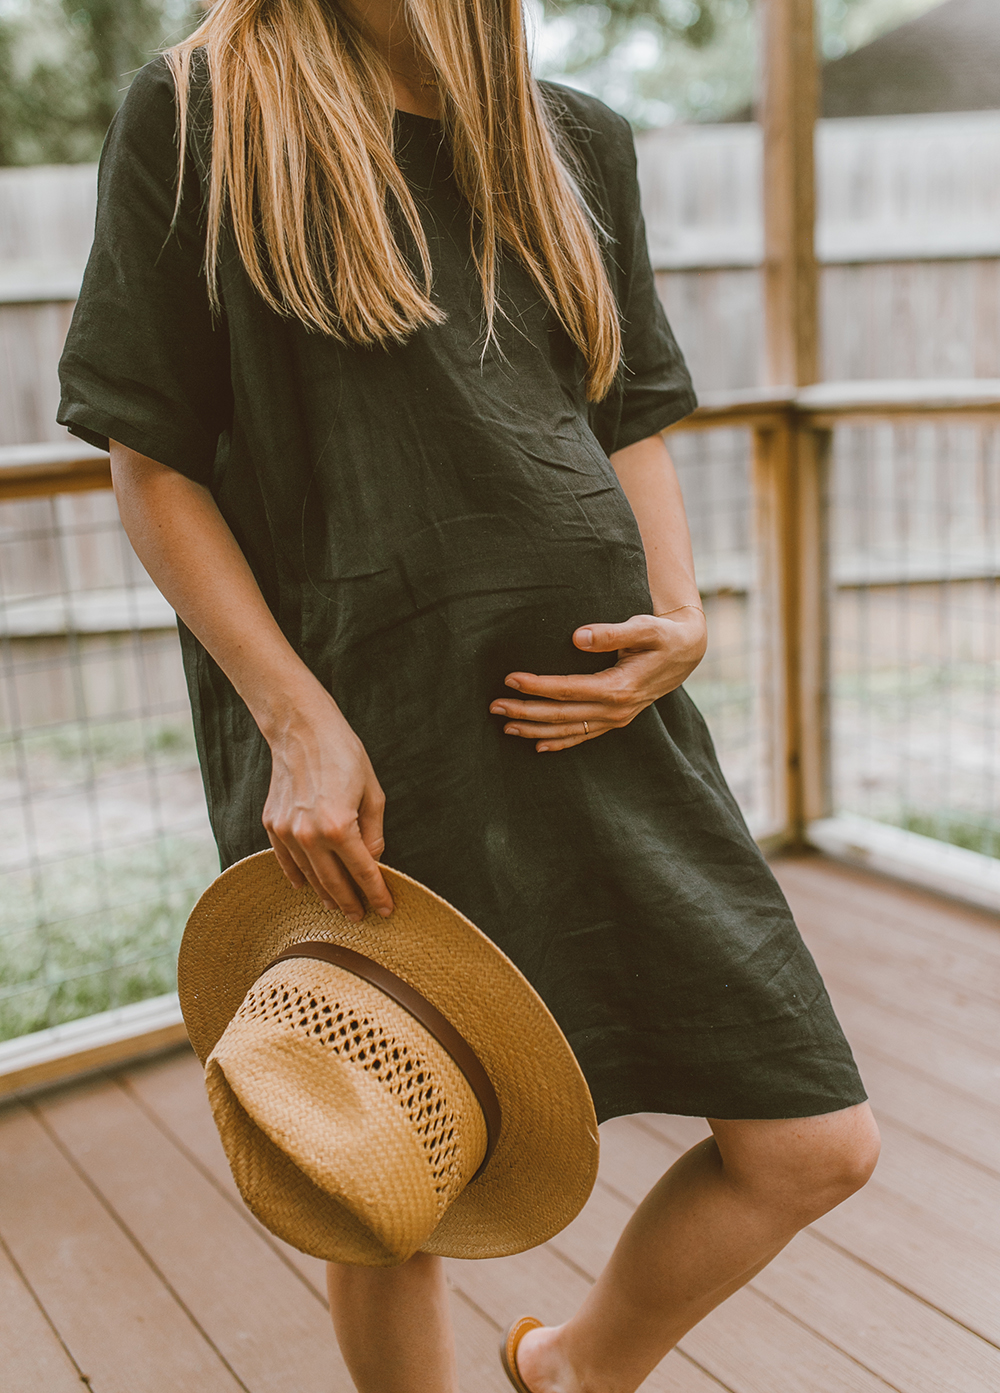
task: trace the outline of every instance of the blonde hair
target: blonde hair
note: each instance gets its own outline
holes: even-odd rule
[[[444,320],[431,298],[433,268],[416,206],[393,154],[393,97],[389,70],[377,49],[331,0],[218,0],[197,31],[165,55],[177,85],[183,174],[192,58],[201,49],[207,61],[213,104],[211,172],[207,212],[206,268],[211,295],[217,304],[221,225],[227,215],[238,253],[255,288],[272,308],[332,337],[362,344],[405,340],[418,326]],[[482,287],[487,342],[493,337],[498,308],[496,271],[503,246],[522,262],[586,360],[588,398],[602,399],[615,378],[621,351],[617,308],[598,244],[599,231],[571,167],[573,154],[556,139],[529,67],[520,0],[403,0],[405,15],[418,47],[435,73],[458,185],[473,211],[473,254]],[[417,252],[421,274],[414,274],[393,230],[394,209]]]

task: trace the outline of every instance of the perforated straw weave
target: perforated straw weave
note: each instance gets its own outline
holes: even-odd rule
[[[304,958],[276,964],[253,986],[209,1058],[206,1077],[209,1095],[240,1189],[252,1210],[272,1231],[327,1260],[365,1264],[405,1260],[423,1244],[477,1170],[486,1148],[486,1129],[481,1109],[463,1074],[433,1037],[396,1003],[349,971]],[[278,1175],[260,1158],[252,1133],[259,1128],[296,1169]],[[293,1195],[292,1215],[301,1214],[289,1232],[285,1227]],[[341,1208],[359,1223],[341,1224]]]
[[[310,889],[292,890],[271,853],[262,853],[231,868],[210,887],[192,914],[181,949],[178,990],[192,1042],[204,1062],[210,1102],[236,1181],[249,1207],[271,1230],[305,1252],[334,1261],[390,1266],[419,1250],[463,1257],[499,1256],[542,1243],[574,1217],[592,1189],[598,1158],[596,1119],[585,1082],[563,1035],[536,993],[503,954],[457,911],[415,881],[383,867],[397,909],[387,921],[371,914],[359,926],[324,908]],[[304,957],[268,965],[294,944],[318,940],[344,945],[380,963],[434,1004],[474,1050],[498,1094],[503,1122],[495,1150],[477,1177],[486,1147],[486,1124],[472,1088],[450,1055],[416,1019],[378,988],[343,968]]]

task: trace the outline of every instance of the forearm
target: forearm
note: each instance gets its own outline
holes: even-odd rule
[[[150,576],[181,618],[228,675],[268,740],[280,733],[296,712],[332,701],[281,632],[236,541],[208,490],[169,468],[112,442],[111,453],[113,481],[122,521],[133,547]]]
[[[687,605],[700,606],[690,535],[678,478],[663,438],[656,434],[611,455],[611,462],[635,516],[644,546],[654,614],[662,615]]]

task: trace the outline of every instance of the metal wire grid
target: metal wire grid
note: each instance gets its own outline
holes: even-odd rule
[[[177,943],[188,909],[217,867],[204,807],[176,634],[169,612],[146,579],[120,527],[110,492],[17,501],[0,508],[0,1039],[15,1036],[172,990]]]
[[[770,723],[765,717],[764,706],[773,694],[766,659],[753,520],[752,439],[750,430],[716,430],[672,434],[667,441],[678,470],[692,534],[698,580],[709,628],[708,654],[685,687],[707,719],[724,771],[752,830],[759,836],[773,830],[775,817],[769,742]]]
[[[859,814],[991,855],[1000,855],[1000,461],[1000,430],[971,425],[842,427],[835,435],[830,487],[832,598],[832,765],[835,811]]]
[[[175,633],[123,535],[109,493],[5,503],[0,515],[0,1038],[16,1035],[171,989],[177,941],[188,907],[215,871]],[[844,427],[835,434],[830,494],[832,581],[832,761],[836,810],[856,812],[994,855],[1000,853],[1000,630],[1000,433],[969,426]],[[677,435],[670,440],[687,503],[711,638],[708,656],[687,687],[709,721],[727,776],[754,830],[768,830],[772,807],[764,704],[768,691],[753,539],[750,432],[728,431]]]

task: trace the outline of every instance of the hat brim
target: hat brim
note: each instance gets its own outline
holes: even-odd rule
[[[251,987],[279,954],[301,941],[340,943],[384,965],[436,1006],[475,1051],[498,1095],[502,1116],[500,1136],[488,1164],[452,1204],[422,1250],[449,1257],[486,1258],[515,1254],[546,1241],[572,1220],[586,1202],[596,1178],[599,1148],[596,1116],[587,1084],[564,1035],[537,993],[501,950],[456,909],[422,884],[386,866],[381,867],[396,908],[387,920],[371,912],[358,924],[325,907],[310,888],[293,888],[270,850],[235,863],[208,888],[191,913],[180,948],[177,991],[191,1042],[203,1064]]]

